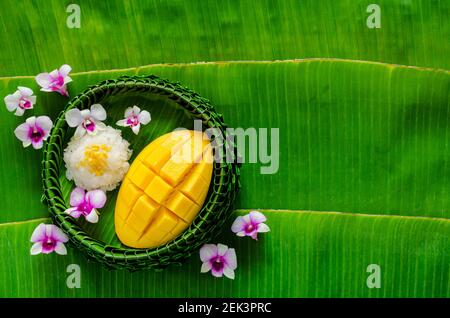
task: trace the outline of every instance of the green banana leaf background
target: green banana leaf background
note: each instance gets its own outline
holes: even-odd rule
[[[381,29],[369,29],[366,25],[368,1],[261,0],[77,1],[81,11],[81,28],[67,28],[67,7],[72,1],[22,1],[2,0],[0,19],[0,94],[3,98],[20,86],[31,87],[37,96],[37,105],[24,116],[47,114],[54,120],[69,100],[57,94],[40,92],[33,76],[66,63],[74,67],[68,93],[73,97],[90,85],[126,74],[153,74],[184,84],[209,99],[230,127],[279,128],[279,168],[276,174],[260,174],[261,164],[244,163],[241,173],[242,187],[228,226],[213,243],[223,243],[236,249],[238,261],[235,280],[219,279],[200,273],[201,260],[195,254],[185,264],[162,271],[109,271],[96,263],[88,262],[80,251],[69,247],[67,256],[29,254],[31,233],[38,224],[50,222],[47,207],[41,203],[41,151],[23,147],[12,132],[27,117],[16,117],[0,106],[0,194],[0,297],[450,297],[450,159],[450,0],[391,0],[377,1],[381,9]],[[137,138],[128,132],[123,133],[137,151],[159,135],[190,123],[183,112],[166,106],[166,101],[143,98],[139,100],[117,99],[107,108],[111,123],[120,118],[125,108],[136,103],[151,111],[152,121]],[[236,237],[229,228],[234,217],[252,210],[262,211],[267,217],[271,232],[261,235],[258,241]],[[112,192],[97,225],[84,225],[90,235],[116,245],[113,223],[115,192]],[[67,288],[67,266],[79,264],[81,272],[81,288]],[[367,284],[370,264],[378,264],[381,271],[381,288],[369,288]],[[72,185],[65,182],[67,196]]]

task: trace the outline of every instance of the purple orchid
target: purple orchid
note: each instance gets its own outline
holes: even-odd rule
[[[257,240],[257,234],[260,233],[269,232],[270,228],[264,223],[267,219],[261,212],[256,211],[252,211],[248,214],[243,216],[238,216],[233,223],[231,229],[236,235],[241,237],[245,236],[249,236],[256,240]]]
[[[202,274],[211,270],[212,275],[216,277],[221,277],[224,275],[233,280],[235,276],[234,271],[237,267],[237,262],[235,250],[233,248],[229,248],[225,245],[221,244],[205,244],[200,250],[200,258],[203,263],[201,269]]]
[[[23,147],[27,147],[30,145],[32,145],[34,149],[38,149],[42,148],[44,142],[48,137],[53,124],[51,120],[48,116],[41,116],[37,117],[33,116],[28,118],[25,123],[22,124],[17,127],[14,132],[17,138],[23,143]]]
[[[107,115],[105,110],[102,105],[98,104],[93,104],[90,109],[80,110],[76,108],[70,110],[66,112],[65,117],[66,121],[70,127],[77,127],[75,132],[75,136],[81,137],[86,133],[90,135],[95,135],[98,128],[103,128],[106,126],[101,122],[106,119]]]
[[[19,86],[17,90],[12,94],[7,95],[4,99],[7,109],[11,112],[15,111],[15,116],[21,116],[24,114],[25,110],[32,109],[34,104],[36,103],[36,96],[33,96],[33,92],[30,88]]]
[[[75,218],[79,218],[82,214],[88,222],[93,223],[98,223],[98,214],[96,209],[102,208],[106,202],[106,194],[101,190],[93,190],[86,193],[84,189],[77,187],[71,192],[70,201],[71,208],[68,209],[64,212]]]
[[[56,226],[52,224],[44,224],[42,223],[37,226],[33,232],[31,238],[31,242],[35,244],[33,244],[30,251],[31,255],[36,255],[41,253],[46,254],[52,253],[54,251],[58,254],[62,255],[66,255],[67,251],[64,243],[68,242],[68,237],[61,229]]]
[[[117,121],[116,125],[126,127],[131,127],[133,133],[137,135],[139,133],[140,127],[141,125],[145,125],[149,123],[151,121],[151,117],[149,112],[145,110],[141,111],[139,107],[135,106],[126,109],[124,114],[125,118],[121,120]]]
[[[41,91],[48,92],[58,92],[62,95],[68,97],[69,95],[67,91],[67,84],[73,80],[68,76],[68,75],[72,69],[69,65],[65,64],[58,69],[56,69],[49,73],[41,73],[37,75],[35,79],[39,86],[42,86]]]

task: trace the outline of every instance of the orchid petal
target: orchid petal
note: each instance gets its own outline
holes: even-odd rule
[[[79,211],[78,211],[77,207],[72,207],[67,209],[63,212],[67,214],[68,214],[73,217],[76,218],[82,213]]]
[[[60,89],[54,90],[58,92],[63,96],[69,97],[69,95],[65,85],[64,86],[63,85]]]
[[[29,88],[28,87],[18,86],[18,90],[22,96],[27,97],[31,96],[32,94],[33,96],[33,91]]]
[[[84,109],[80,111],[81,116],[83,120],[86,119],[88,119],[91,115],[91,113],[89,109]]]
[[[107,198],[105,192],[101,190],[93,190],[86,193],[86,200],[90,203],[92,207],[97,208],[101,208],[105,205]]]
[[[42,87],[42,89],[40,90],[47,89],[50,84],[51,80],[50,74],[48,73],[39,73],[35,78],[36,81],[38,85]]]
[[[107,126],[102,122],[96,122],[96,130],[103,130],[107,128]]]
[[[118,121],[117,120],[116,125],[120,126],[125,127],[129,126],[129,124],[127,124],[127,120],[125,119],[123,119]]]
[[[137,114],[138,116],[141,111],[139,107],[135,105],[132,107],[133,115],[137,116]]]
[[[19,102],[14,96],[10,94],[11,95],[7,95],[4,99],[4,101],[6,105],[8,111],[14,111],[17,107],[18,109],[18,104]]]
[[[262,233],[269,232],[270,230],[270,228],[264,223],[260,223],[258,226],[257,232]]]
[[[215,277],[222,277],[223,275],[223,270],[217,270],[213,268],[215,267],[212,267],[211,270],[212,275]]]
[[[232,232],[236,233],[240,232],[244,230],[247,224],[244,220],[242,216],[238,216],[233,223],[231,227]]]
[[[51,233],[51,237],[52,237],[58,241],[64,243],[68,241],[68,238],[66,234],[58,227],[52,224],[51,224],[47,226],[51,227],[50,228]]]
[[[65,83],[64,88],[67,86],[65,85],[73,81],[71,77],[67,76],[64,78],[64,85]]]
[[[71,109],[66,112],[65,117],[66,121],[70,128],[71,127],[75,127],[79,126],[83,122],[83,118],[82,113],[79,109],[75,108],[73,109]]]
[[[245,231],[239,231],[241,232],[237,232],[236,235],[240,237],[242,237],[246,236],[246,235]]]
[[[36,96],[29,96],[26,98],[28,98],[31,103],[31,104],[35,104],[36,102]],[[32,106],[31,106],[30,109],[34,107]]]
[[[65,246],[62,242],[58,242],[55,247],[54,250],[57,254],[61,255],[65,255],[67,254],[67,250]]]
[[[145,110],[143,110],[143,111],[139,113],[138,118],[139,122],[144,125],[148,124],[151,120],[151,116],[149,112]]]
[[[65,77],[69,74],[72,69],[70,65],[66,64],[62,65],[59,69],[59,71],[58,71],[61,76]]]
[[[26,122],[29,126],[34,127],[36,122],[36,118],[37,117],[33,116],[28,118],[27,117]]]
[[[124,113],[124,116],[127,118],[132,116],[133,114],[133,109],[132,107],[128,107],[128,109],[127,107]]]
[[[251,211],[249,214],[251,221],[255,222],[256,223],[262,223],[266,221],[267,219],[261,212],[257,211]]]
[[[14,131],[15,136],[21,141],[23,142],[27,142],[29,141],[28,134],[30,129],[30,125],[26,123],[22,123],[24,124],[19,125]]]
[[[98,214],[96,210],[97,209],[92,209],[90,213],[87,215],[85,217],[86,220],[91,223],[97,223],[99,219]]]
[[[229,248],[226,252],[224,256],[223,255],[226,265],[227,265],[233,270],[237,268],[237,259],[236,255],[235,250],[234,248]]]
[[[53,123],[51,119],[47,116],[38,116],[36,120],[36,127],[39,127],[43,129],[44,131],[44,138],[45,140],[49,132],[53,126]]]
[[[5,103],[11,102],[12,103],[17,103],[19,100],[21,96],[19,95],[21,94],[16,94],[17,92],[16,90],[16,92],[12,94],[8,94],[4,99]]]
[[[70,208],[66,210],[65,209],[65,213],[66,213],[73,217],[74,218],[78,218],[82,215],[82,211],[79,211],[77,207],[73,207],[71,208]]]
[[[226,277],[230,279],[234,279],[235,278],[235,274],[233,270],[229,267],[226,264],[223,270],[223,273]]]
[[[46,227],[44,223],[40,223],[35,229],[32,234],[31,238],[31,242],[35,242],[34,243],[41,241],[45,238],[46,234]]]
[[[58,78],[59,74],[60,75],[58,70],[56,69],[52,71],[51,71],[49,75],[50,77],[54,79]]]
[[[72,191],[70,197],[70,205],[73,206],[77,206],[85,202],[85,190],[79,187],[77,187],[73,190]]]
[[[72,216],[74,218],[79,218],[82,214],[83,213],[76,208],[72,208],[74,209],[70,212],[70,216]]]
[[[32,255],[36,255],[42,253],[42,244],[41,242],[37,242],[33,244],[30,250],[30,254]]]
[[[211,262],[204,262],[201,267],[201,273],[204,273],[209,271],[210,269],[211,271],[212,265],[209,263]]]
[[[213,244],[205,244],[200,250],[200,258],[202,261],[203,262],[207,262],[212,258],[216,256],[217,256],[217,246]]]
[[[135,135],[139,135],[138,134],[140,130],[140,124],[138,124],[136,125],[131,127],[132,130]]]
[[[107,117],[107,115],[105,110],[102,105],[98,104],[95,104],[91,106],[90,111],[92,117],[97,120],[102,121],[106,119]]]
[[[23,115],[25,111],[23,108],[17,107],[17,108],[14,114],[17,116],[23,116]]]
[[[219,243],[217,246],[218,253],[217,254],[221,256],[224,256],[226,253],[228,249],[228,247],[226,245],[222,244]]]
[[[85,135],[86,134],[86,130],[81,126],[78,126],[75,131],[74,136],[78,138],[79,138]]]
[[[33,148],[37,150],[42,148],[43,146],[43,140],[41,140],[36,142],[32,141],[31,140],[31,144]],[[26,143],[28,147],[28,145],[30,144]],[[24,147],[26,147],[25,144]]]
[[[27,141],[23,141],[22,144],[24,148],[25,148],[31,145],[31,141],[29,140],[25,140]]]
[[[247,215],[242,216],[243,220],[245,223],[246,224],[251,224],[252,222],[249,214],[245,214]]]
[[[53,252],[54,250],[54,246],[48,246],[48,247],[44,245],[42,245],[42,252],[40,253],[45,254],[49,254]]]
[[[18,100],[22,97],[22,95],[19,90],[16,90],[12,95]]]

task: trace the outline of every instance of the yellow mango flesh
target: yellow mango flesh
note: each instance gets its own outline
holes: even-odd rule
[[[140,248],[149,248],[161,245],[175,238],[188,227],[200,210],[204,203],[212,177],[213,161],[212,151],[209,140],[203,140],[203,133],[185,130],[181,130],[164,135],[158,138],[141,151],[132,164],[121,185],[116,202],[115,213],[115,230],[121,242],[129,247]]]

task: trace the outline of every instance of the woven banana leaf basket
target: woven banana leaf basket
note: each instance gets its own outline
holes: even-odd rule
[[[222,115],[216,113],[210,102],[193,91],[173,82],[152,76],[123,76],[116,79],[103,81],[99,84],[90,87],[70,101],[57,119],[44,150],[42,165],[42,174],[44,193],[43,197],[53,220],[69,237],[71,243],[87,255],[88,259],[102,263],[111,269],[120,269],[125,268],[132,271],[143,269],[151,269],[160,270],[171,264],[180,264],[193,253],[198,251],[201,246],[211,240],[219,232],[230,213],[239,187],[239,167],[235,160],[226,160],[230,155],[235,159],[236,155],[234,143],[230,140],[219,147],[215,147],[215,157],[223,159],[214,161],[213,174],[208,195],[203,206],[191,225],[175,239],[159,247],[148,249],[138,249],[111,245],[89,236],[75,219],[63,212],[69,207],[64,199],[61,181],[64,175],[63,153],[69,128],[65,120],[65,112],[73,108],[86,109],[96,103],[100,103],[109,97],[121,94],[153,94],[172,100],[180,107],[185,109],[192,118],[202,120],[203,126],[219,129],[224,137],[226,128]],[[103,104],[107,111],[109,104]]]

